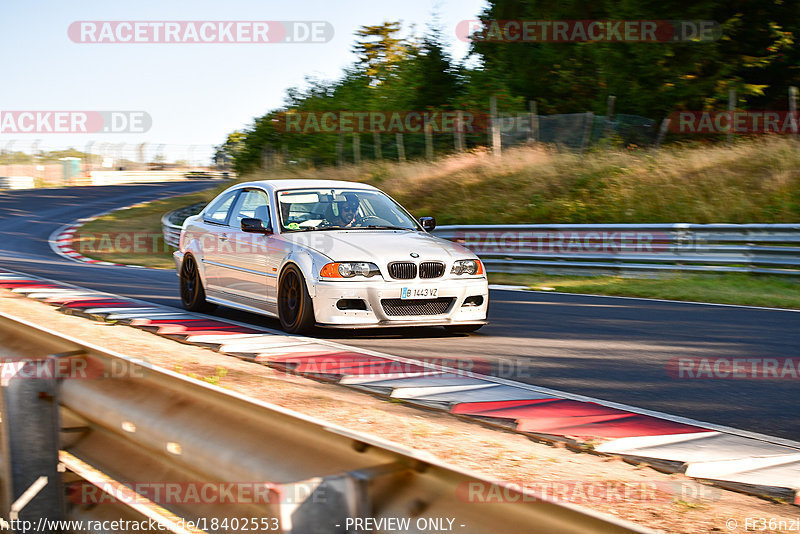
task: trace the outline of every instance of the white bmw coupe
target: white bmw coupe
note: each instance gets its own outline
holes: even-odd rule
[[[439,325],[455,332],[473,332],[487,322],[488,285],[483,263],[472,253],[461,245],[430,235],[436,221],[430,216],[416,221],[404,208],[377,188],[365,184],[322,180],[272,180],[236,184],[219,195],[199,214],[188,218],[182,228],[179,250],[174,253],[183,307],[193,311],[206,311],[218,305],[279,318],[284,331],[303,334],[313,327],[350,328]]]

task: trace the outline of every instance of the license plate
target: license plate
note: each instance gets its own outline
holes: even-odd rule
[[[401,299],[421,299],[438,298],[438,288],[401,288]]]

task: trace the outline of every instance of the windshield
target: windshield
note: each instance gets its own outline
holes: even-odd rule
[[[391,198],[379,191],[351,189],[329,189],[296,189],[277,192],[277,201],[279,209],[279,216],[282,228],[287,231],[305,231],[335,229],[384,229],[419,230],[417,223]]]

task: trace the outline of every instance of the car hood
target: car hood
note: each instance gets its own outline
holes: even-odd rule
[[[436,260],[447,261],[476,257],[472,252],[460,245],[431,235],[427,233],[414,231],[372,230],[332,230],[283,234],[285,238],[296,245],[312,249],[328,257],[334,261],[367,261],[383,264],[393,261],[417,261]],[[412,253],[417,254],[418,258],[412,257]]]

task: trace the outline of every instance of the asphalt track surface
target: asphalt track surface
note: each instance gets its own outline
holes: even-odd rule
[[[800,393],[800,379],[677,379],[666,370],[669,360],[680,357],[705,358],[800,358],[800,316],[798,312],[535,292],[491,290],[490,325],[471,335],[449,335],[440,328],[316,332],[317,336],[354,346],[412,358],[459,360],[465,368],[483,369],[482,362],[490,362],[492,373],[510,379],[732,427],[800,441],[800,418],[796,415]],[[212,185],[204,181],[166,184],[68,188],[0,192],[0,267],[179,308],[176,277],[173,271],[85,265],[69,261],[53,253],[47,241],[52,231],[79,218],[161,196],[197,191]],[[220,308],[215,315],[277,329],[277,320]]]

